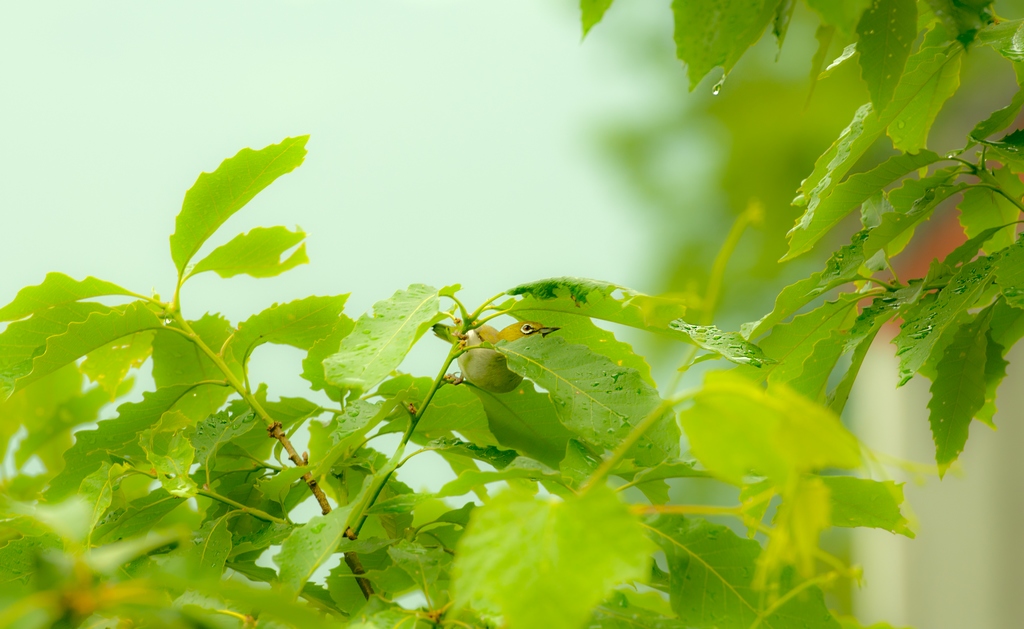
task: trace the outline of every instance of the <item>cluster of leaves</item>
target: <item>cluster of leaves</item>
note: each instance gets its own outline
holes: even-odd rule
[[[169,244],[178,277],[170,300],[139,294],[102,280],[51,274],[0,309],[0,433],[16,474],[4,480],[0,511],[0,626],[281,627],[834,628],[860,626],[829,611],[824,594],[830,585],[859,571],[818,548],[818,538],[828,527],[871,527],[911,537],[900,484],[862,476],[866,451],[839,420],[865,354],[886,321],[903,319],[897,342],[903,381],[919,373],[933,380],[931,421],[940,471],[962,452],[972,419],[991,422],[1006,352],[1024,332],[1024,243],[1014,235],[1023,194],[1020,132],[990,139],[1011,125],[1024,103],[1024,94],[976,126],[963,151],[945,158],[923,149],[931,121],[955,87],[965,47],[989,45],[1017,63],[1023,22],[996,22],[984,3],[955,3],[955,11],[920,11],[912,1],[834,2],[821,12],[832,28],[858,31],[863,68],[872,42],[905,42],[903,62],[866,72],[872,97],[803,183],[798,198],[806,213],[791,232],[789,257],[805,252],[859,207],[863,226],[821,271],[782,291],[771,314],[732,333],[711,326],[717,279],[699,301],[652,297],[604,282],[562,277],[514,287],[470,310],[458,297],[459,287],[409,286],[354,320],[343,313],[347,295],[312,297],[270,307],[235,325],[215,313],[191,319],[181,310],[181,286],[198,272],[268,277],[307,261],[300,231],[256,228],[193,260],[219,227],[266,186],[303,163],[306,137],[292,138],[257,151],[246,149],[200,177],[186,195]],[[679,44],[692,73],[732,63],[774,18],[778,35],[794,2],[720,3],[674,3],[679,22],[709,56],[689,58],[695,46]],[[447,376],[468,332],[498,316],[541,321],[560,332],[491,346],[524,381],[510,393],[494,393]],[[682,370],[699,361],[723,360],[732,367],[711,372],[700,389],[677,392],[678,381],[657,388],[645,359],[594,320],[639,329],[691,348]],[[926,277],[900,281],[888,261],[906,246],[918,225],[956,195],[968,242],[931,266]],[[271,398],[268,384],[249,382],[249,358],[265,343],[289,345],[306,353],[300,369],[312,392],[304,398]],[[448,464],[456,477],[432,493],[412,490],[402,466],[427,452]],[[398,372],[409,351],[432,329],[447,353],[433,379]],[[130,370],[149,362],[155,388],[94,424],[103,406],[131,389]],[[900,153],[875,168],[846,177],[867,148],[887,133]],[[696,483],[733,487],[738,503],[721,507],[688,500]],[[583,2],[593,24],[611,2]],[[299,453],[291,439],[308,433],[308,452]],[[877,28],[896,29],[900,37],[875,38]],[[902,40],[907,18],[915,30]]]

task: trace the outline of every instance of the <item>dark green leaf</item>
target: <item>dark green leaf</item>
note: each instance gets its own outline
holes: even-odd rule
[[[453,572],[453,590],[457,604],[492,613],[500,612],[511,627],[577,627],[582,625],[596,605],[608,596],[616,585],[630,580],[643,578],[648,572],[652,547],[636,519],[608,488],[596,487],[583,495],[558,503],[511,491],[504,492],[485,505],[474,510],[469,526],[459,542]]]
[[[189,273],[189,277],[205,272],[212,271],[225,278],[243,274],[259,278],[276,276],[299,265],[309,262],[304,243],[300,246],[286,259],[282,261],[280,256],[304,240],[306,234],[300,231],[292,232],[283,226],[270,228],[256,228],[245,234],[240,234],[226,244],[216,249],[198,263]]]
[[[829,489],[831,521],[834,526],[847,527],[864,527],[879,528],[911,538],[915,536],[909,527],[909,522],[899,510],[904,501],[903,486],[891,481],[882,482],[845,476],[827,476],[820,478]]]
[[[778,608],[767,606],[762,593],[755,589],[752,584],[761,547],[756,541],[740,538],[727,527],[675,516],[661,516],[650,527],[654,539],[665,551],[669,567],[671,605],[682,621],[692,626],[725,629],[747,629],[755,623],[774,629],[839,629],[839,625],[827,610],[820,589],[812,586],[790,598]]]
[[[881,111],[890,102],[902,75],[913,43],[917,35],[917,9],[915,0],[873,0],[858,22],[857,29],[858,37],[857,46],[863,78],[867,86],[875,109]]]
[[[369,390],[380,382],[398,366],[415,343],[438,319],[439,297],[437,289],[419,284],[414,284],[404,291],[397,291],[391,298],[374,303],[373,313],[364,314],[357,320],[353,332],[343,338],[338,352],[323,360],[327,383],[343,389]]]
[[[250,201],[257,194],[279,177],[292,171],[302,163],[306,153],[305,145],[309,136],[301,136],[287,139],[259,150],[243,149],[234,156],[223,161],[213,173],[202,173],[186,194],[182,208],[176,219],[176,229],[170,240],[171,255],[179,274],[183,275],[186,266],[202,245],[226,220]]]
[[[67,305],[85,299],[101,296],[133,296],[130,292],[112,283],[92,277],[79,281],[61,273],[52,272],[47,274],[41,284],[21,289],[12,302],[0,309],[0,321],[14,321],[53,307]]]
[[[792,18],[793,13],[797,4],[796,0],[781,0],[776,7],[773,22],[773,33],[776,39],[779,51],[780,52],[786,37]]]
[[[929,404],[929,422],[936,447],[936,459],[941,477],[952,462],[956,460],[965,446],[971,421],[976,413],[985,405],[987,383],[985,373],[989,343],[988,334],[992,311],[990,307],[980,313],[970,322],[958,328],[937,366]]]
[[[550,398],[547,394],[537,392],[531,382],[525,381],[512,392],[499,394],[472,387],[472,392],[482,401],[490,429],[500,444],[536,459],[550,466],[557,467],[564,456],[567,444],[572,435],[561,423]]]
[[[559,419],[564,426],[591,443],[612,449],[628,435],[633,426],[660,407],[660,399],[656,391],[642,379],[636,371],[622,367],[580,345],[569,345],[562,339],[551,336],[539,339],[527,337],[511,343],[500,343],[496,349],[507,358],[510,369],[534,381],[549,392]],[[669,413],[648,431],[628,453],[641,465],[653,465],[667,458],[677,456],[679,451],[679,432]]]
[[[791,258],[810,250],[816,242],[838,224],[851,212],[889,184],[906,175],[940,160],[938,154],[925,150],[919,153],[896,155],[869,171],[853,175],[836,187],[832,194],[824,198],[812,197],[799,221],[789,232],[790,248],[785,258]]]

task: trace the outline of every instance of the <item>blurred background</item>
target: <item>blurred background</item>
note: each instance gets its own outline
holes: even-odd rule
[[[730,330],[767,312],[779,288],[821,267],[814,254],[785,265],[776,264],[798,211],[789,204],[801,179],[867,97],[854,62],[845,64],[810,92],[815,21],[800,5],[781,55],[770,37],[745,56],[714,96],[715,73],[690,94],[684,69],[674,58],[668,0],[620,0],[582,43],[575,1],[396,0],[257,2],[228,0],[215,3],[61,2],[4,3],[0,8],[0,78],[4,95],[0,125],[0,304],[55,269],[79,278],[92,274],[142,292],[170,293],[174,277],[167,244],[181,199],[196,177],[245,146],[261,147],[291,135],[311,133],[306,165],[275,184],[229,221],[205,251],[256,225],[299,225],[308,233],[311,264],[272,279],[198,277],[183,294],[186,316],[217,310],[236,322],[272,304],[312,294],[352,293],[347,311],[353,317],[408,283],[463,284],[465,300],[474,303],[521,282],[558,275],[592,276],[650,293],[702,291],[715,253],[735,217],[754,201],[766,209],[763,224],[746,232],[731,262],[717,324]],[[867,588],[841,587],[832,604],[861,617],[926,628],[1017,627],[1024,614],[1024,551],[1017,532],[1024,517],[1024,427],[1019,426],[1024,357],[1018,352],[1003,387],[997,433],[975,425],[959,473],[940,483],[928,474],[900,474],[918,521],[916,541],[877,531],[835,534],[828,541],[833,550],[865,565]],[[925,413],[928,383],[919,378],[897,392],[892,347],[880,336],[854,395],[849,420],[866,443],[891,456],[926,463],[933,457]],[[1015,87],[1010,67],[987,48],[967,54],[963,87],[944,109],[933,131],[929,148],[941,152],[959,147],[974,123],[1007,102]],[[296,350],[267,345],[254,362],[254,379],[272,382],[271,395],[304,395]],[[909,269],[956,245],[956,213],[950,209],[931,221],[919,247],[898,260]],[[626,333],[665,380],[678,350]],[[444,349],[427,339],[404,366],[431,375]],[[433,486],[449,478],[426,458],[403,479],[415,486]],[[996,3],[1000,15],[1024,17],[1024,1]],[[881,144],[857,169],[868,168],[889,154]],[[847,43],[835,40],[829,59]]]

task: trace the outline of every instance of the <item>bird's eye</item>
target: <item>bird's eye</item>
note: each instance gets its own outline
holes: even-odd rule
[[[532,325],[528,324],[524,324],[521,328],[521,332],[524,334],[529,334],[534,333],[535,329]]]

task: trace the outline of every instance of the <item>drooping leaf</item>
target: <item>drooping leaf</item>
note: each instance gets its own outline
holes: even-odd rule
[[[265,343],[289,345],[307,351],[319,340],[331,336],[340,319],[350,320],[342,314],[348,294],[328,297],[312,296],[283,304],[276,304],[240,323],[237,330],[228,340],[225,346],[225,355],[229,356],[240,365],[244,365],[255,348]]]
[[[817,48],[812,60],[809,80],[810,84],[808,92],[807,102],[809,105],[815,89],[819,81],[826,77],[830,72],[826,67],[825,63],[837,29],[834,26],[826,24],[820,24],[816,30],[815,36],[817,43]],[[834,64],[830,64],[828,68],[832,68]]]
[[[741,538],[724,526],[711,524],[705,521],[674,516],[660,516],[649,528],[653,538],[665,551],[669,567],[669,589],[671,605],[682,621],[691,626],[725,629],[747,629],[755,623],[774,629],[839,629],[839,625],[827,610],[821,591],[813,586],[787,599],[776,608],[766,606],[762,593],[753,587],[756,563],[762,549],[756,541]]]
[[[790,249],[787,258],[796,256],[811,249],[816,242],[838,224],[851,212],[889,184],[906,175],[940,160],[938,154],[925,150],[915,154],[904,154],[896,155],[869,171],[853,175],[836,187],[832,194],[824,198],[812,197],[808,203],[803,215],[789,233],[790,241]]]
[[[532,382],[524,381],[512,392],[499,394],[472,387],[472,392],[481,400],[488,419],[488,425],[500,444],[556,468],[565,454],[567,444],[573,435],[561,423],[550,398],[546,393],[537,392]]]
[[[346,522],[349,512],[349,507],[340,507],[325,515],[316,516],[300,527],[296,527],[282,545],[279,553],[274,556],[274,561],[280,569],[280,583],[297,596],[317,569],[331,556],[335,553],[339,543],[345,538]]]
[[[323,360],[326,382],[341,389],[368,390],[379,383],[400,364],[415,343],[438,319],[439,297],[437,289],[419,284],[415,284],[403,291],[397,291],[391,298],[374,303],[373,313],[364,314],[358,319],[352,332],[343,338],[338,352]]]
[[[865,10],[871,5],[872,0],[806,0],[806,4],[820,16],[822,21],[837,28],[845,34],[852,35]]]
[[[957,329],[937,366],[929,404],[929,422],[936,447],[936,460],[938,464],[940,477],[963,450],[967,440],[970,423],[974,416],[985,404],[987,386],[985,372],[989,344],[988,333],[992,311],[990,307],[978,314],[972,321],[961,326]]]
[[[937,298],[907,312],[899,333],[894,340],[900,361],[900,386],[906,383],[925,363],[943,332],[957,321],[964,312],[973,305],[991,282],[995,265],[991,258],[979,258],[962,266],[938,294]]]
[[[917,9],[915,0],[873,0],[857,24],[858,39],[857,43],[863,80],[867,85],[875,109],[881,111],[890,102],[902,75],[914,41],[917,35]]]
[[[551,336],[541,339],[527,337],[511,343],[500,343],[496,348],[507,360],[510,369],[534,381],[548,391],[559,419],[564,426],[590,443],[612,449],[628,435],[631,429],[649,414],[660,408],[660,399],[656,390],[646,383],[636,371],[622,367],[580,345],[570,345],[560,338]],[[628,453],[641,465],[653,465],[667,458],[678,456],[679,449],[679,432],[669,413],[665,413],[664,418],[654,425]]]
[[[686,64],[691,90],[715,67],[721,66],[727,74],[746,50],[758,40],[773,17],[778,0],[714,0],[710,2],[691,2],[684,0],[673,0],[672,6],[675,26],[674,35],[677,57]]]
[[[827,408],[814,403],[784,387],[771,387],[767,390],[732,372],[712,372],[707,376],[704,387],[695,397],[693,406],[679,413],[679,421],[687,436],[693,453],[706,469],[720,478],[739,486],[751,471],[766,476],[780,487],[796,475],[827,467],[854,468],[860,464],[859,444]]]
[[[79,281],[61,273],[52,272],[47,274],[40,285],[26,287],[20,290],[13,301],[0,309],[0,321],[15,321],[53,307],[63,306],[86,299],[102,296],[133,296],[130,292],[112,283],[92,277]]]
[[[831,507],[831,522],[833,526],[848,527],[866,527],[877,528],[912,538],[915,536],[900,508],[904,501],[902,484],[886,481],[882,482],[846,476],[826,476],[820,478],[828,488]]]
[[[287,228],[278,226],[269,228],[256,228],[247,233],[238,235],[226,244],[219,247],[195,265],[189,273],[189,277],[205,272],[215,272],[223,278],[228,278],[243,274],[259,278],[276,276],[297,266],[309,262],[304,243],[282,261],[281,256],[304,240],[306,233],[299,231],[291,232]]]
[[[778,49],[780,53],[785,40],[794,11],[797,4],[796,0],[781,0],[775,8],[772,31],[776,39]]]
[[[611,491],[603,486],[558,503],[511,491],[504,492],[482,507],[475,509],[468,527],[458,544],[453,571],[453,591],[457,605],[502,614],[511,629],[527,629],[535,627],[569,628],[582,626],[593,610],[620,583],[644,577],[648,570],[652,548],[639,523]]]
[[[969,135],[970,139],[980,142],[1005,129],[1015,121],[1024,107],[1024,89],[1018,89],[1008,105],[994,112],[987,118],[976,125]],[[1020,63],[1013,63],[1019,85],[1024,82],[1024,66]]]
[[[605,13],[612,4],[613,0],[580,0],[580,6],[583,35],[586,36],[590,29],[600,22]]]
[[[125,380],[130,369],[140,367],[149,357],[152,351],[153,331],[144,331],[119,339],[110,344],[92,351],[80,365],[80,369],[92,382],[96,383],[107,392],[110,400],[114,400],[119,389]]]
[[[223,161],[213,173],[202,173],[186,194],[182,208],[176,219],[176,228],[170,239],[171,256],[180,275],[201,246],[226,220],[250,201],[257,194],[279,177],[292,171],[302,163],[306,153],[305,145],[309,136],[301,136],[287,139],[259,150],[243,149],[234,156]]]
[[[719,355],[737,364],[746,365],[757,368],[774,361],[765,355],[761,348],[746,340],[739,332],[724,332],[713,326],[702,326],[690,324],[680,319],[670,323],[669,328],[683,332],[688,336],[694,344],[701,348]]]

